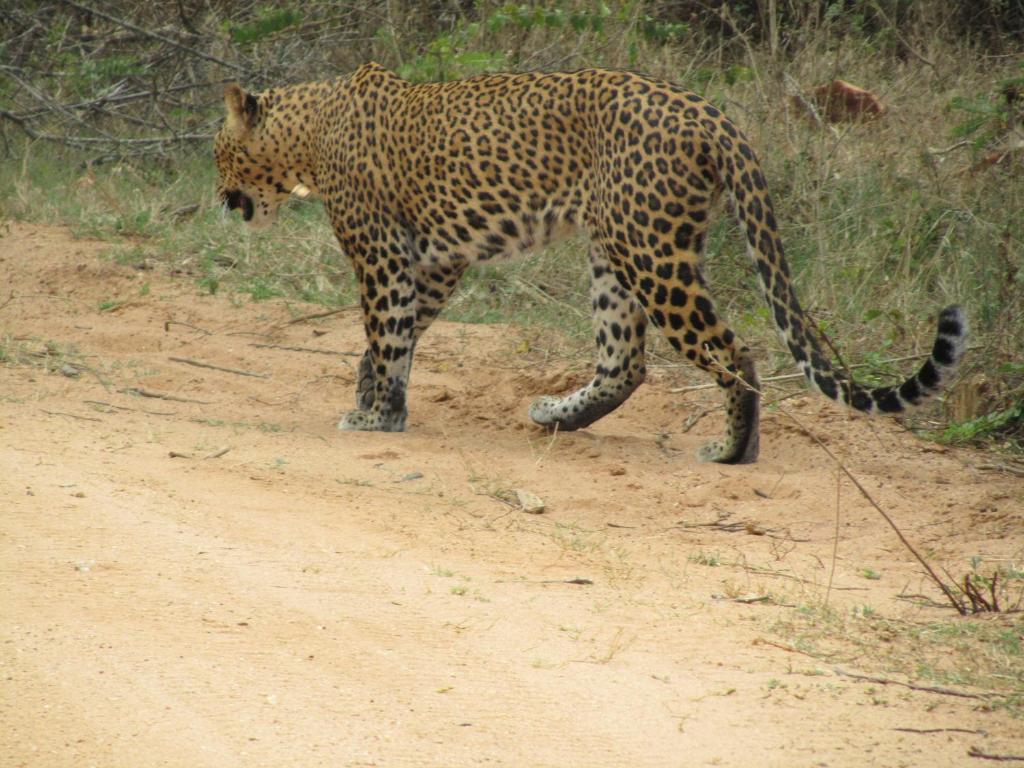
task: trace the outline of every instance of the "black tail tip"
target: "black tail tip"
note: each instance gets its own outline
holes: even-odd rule
[[[966,315],[961,305],[950,305],[942,310],[939,315],[938,322],[938,333],[945,336],[966,337],[968,329]]]

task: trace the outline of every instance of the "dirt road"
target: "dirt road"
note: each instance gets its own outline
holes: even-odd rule
[[[933,766],[981,764],[967,750],[1024,755],[1024,728],[986,698],[966,698],[859,679],[843,672],[910,681],[873,650],[836,637],[812,647],[794,626],[825,599],[842,621],[954,622],[951,611],[921,606],[898,595],[934,592],[879,515],[845,482],[840,489],[838,550],[833,559],[838,476],[829,459],[783,415],[769,410],[764,419],[761,462],[748,468],[698,464],[696,448],[722,430],[721,413],[712,411],[684,433],[686,417],[718,403],[716,392],[669,393],[690,374],[661,370],[621,409],[585,432],[550,437],[529,424],[525,409],[536,394],[562,391],[586,375],[578,364],[547,357],[513,328],[438,323],[417,349],[407,434],[339,433],[333,423],[350,406],[362,332],[354,311],[289,324],[314,308],[201,295],[193,280],[100,259],[109,244],[73,239],[63,230],[16,223],[0,241],[0,331],[8,363],[0,366],[0,766],[19,766]],[[934,561],[962,574],[970,557],[1019,559],[1024,549],[1024,483],[977,467],[987,457],[921,443],[889,421],[853,420],[823,400],[806,395],[787,405],[829,443]],[[530,491],[546,504],[543,514],[527,514],[508,501],[514,488]],[[184,359],[252,374],[196,367]]]

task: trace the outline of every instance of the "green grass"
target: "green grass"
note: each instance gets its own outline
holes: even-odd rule
[[[721,556],[718,552],[709,552],[702,550],[698,552],[690,554],[687,558],[689,562],[710,567],[717,567],[723,564],[723,560]]]
[[[0,337],[0,365],[21,366],[38,368],[49,373],[59,372],[69,376],[76,377],[89,368],[84,362],[80,351],[74,342],[61,342],[53,339],[43,340],[36,338],[31,339],[17,338],[8,333],[2,333]]]

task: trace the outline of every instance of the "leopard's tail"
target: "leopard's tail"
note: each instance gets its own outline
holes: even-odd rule
[[[952,304],[939,313],[937,332],[930,356],[914,375],[897,385],[868,388],[852,380],[847,373],[836,368],[823,350],[816,333],[797,299],[779,235],[771,201],[759,162],[740,132],[730,124],[717,132],[715,159],[719,176],[730,194],[738,221],[745,230],[749,253],[757,268],[762,288],[780,334],[812,388],[834,400],[866,413],[898,413],[921,404],[941,390],[954,376],[966,347],[968,336],[968,324],[963,308]]]

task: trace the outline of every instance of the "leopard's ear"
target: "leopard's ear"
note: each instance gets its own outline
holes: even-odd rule
[[[227,115],[226,122],[228,130],[241,137],[246,135],[256,123],[259,111],[259,102],[255,96],[243,90],[241,86],[236,83],[232,83],[225,88],[224,97]]]

